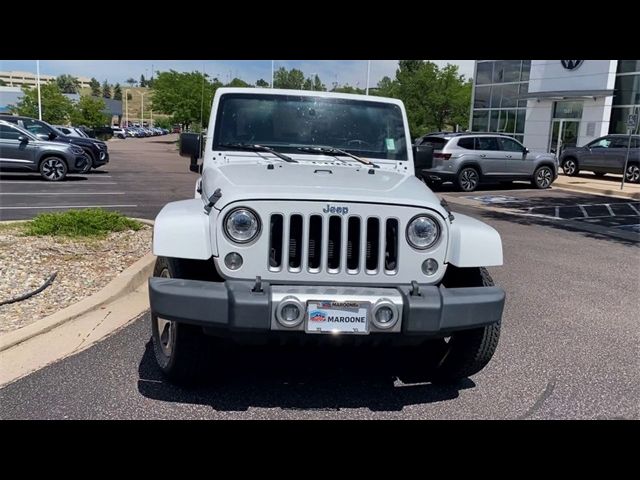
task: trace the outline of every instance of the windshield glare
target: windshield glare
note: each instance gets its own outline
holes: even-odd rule
[[[401,108],[397,105],[370,101],[316,97],[277,95],[239,94],[226,94],[221,97],[216,122],[213,149],[217,149],[218,145],[239,143],[269,146],[283,152],[299,153],[296,149],[301,146],[328,146],[342,149],[359,156],[381,159],[407,160],[407,145]]]

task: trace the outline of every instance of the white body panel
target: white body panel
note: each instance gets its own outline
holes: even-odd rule
[[[210,236],[210,219],[204,210],[202,202],[199,198],[168,203],[160,212],[155,220],[153,236],[153,254],[157,256],[173,257],[189,259],[198,259],[205,260],[211,258],[215,250],[215,238]]]
[[[455,213],[455,219],[452,223],[449,230],[450,240],[447,262],[459,267],[492,266],[498,266],[503,264],[503,258],[501,237],[497,231],[485,223],[463,214]]]
[[[381,167],[373,168],[342,156],[338,159],[330,155],[287,154],[299,163],[287,163],[270,154],[239,151],[213,151],[213,138],[220,97],[227,93],[252,93],[330,97],[397,104],[402,111],[406,138],[411,139],[403,103],[394,99],[322,92],[264,89],[238,89],[220,88],[216,92],[205,143],[201,195],[195,190],[195,199],[169,203],[158,215],[154,229],[153,254],[161,256],[203,260],[213,258],[222,277],[250,279],[260,276],[265,280],[280,282],[340,284],[406,284],[414,280],[423,283],[438,283],[443,276],[448,262],[460,267],[501,265],[502,261],[502,247],[499,234],[491,227],[458,213],[453,222],[449,221],[447,212],[440,204],[440,199],[414,175],[412,152],[408,147],[408,161],[370,159]],[[310,271],[306,262],[307,245],[303,242],[301,267],[292,270],[286,266],[286,248],[283,254],[283,270],[273,270],[269,264],[269,220],[271,214],[302,215],[305,229],[311,215],[323,215],[323,226],[330,216],[325,209],[329,205],[337,207],[349,206],[349,216],[359,217],[363,222],[374,216],[383,221],[393,218],[400,222],[396,272],[384,271],[384,259],[380,256],[378,270],[348,272],[343,258],[339,269],[330,272],[328,268]],[[238,245],[228,240],[221,230],[225,213],[237,206],[250,207],[259,214],[263,230],[257,240],[245,245]],[[426,251],[415,250],[406,243],[405,229],[412,216],[427,212],[437,219],[441,229],[441,238],[435,246]],[[222,260],[226,254],[233,251],[241,253],[245,262],[238,271],[229,271]],[[428,257],[436,259],[441,267],[435,275],[428,277],[421,272],[421,263]],[[208,214],[204,207],[218,188],[222,195]],[[343,230],[341,241],[345,249],[347,240]]]

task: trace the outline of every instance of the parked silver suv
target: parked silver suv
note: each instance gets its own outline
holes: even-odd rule
[[[83,149],[76,145],[65,143],[42,140],[28,131],[14,124],[0,120],[0,171],[38,171],[44,180],[51,181],[62,181],[68,173],[75,172],[85,172],[90,165],[90,160]]]
[[[422,176],[428,184],[435,185],[449,181],[453,182],[460,190],[470,192],[475,190],[481,182],[497,182],[519,180],[529,180],[536,188],[547,189],[557,177],[558,163],[554,154],[543,152],[532,152],[510,136],[491,133],[470,133],[437,132],[428,134],[416,140],[416,145],[434,148],[432,166],[421,171]]]

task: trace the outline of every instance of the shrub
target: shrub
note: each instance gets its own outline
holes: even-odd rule
[[[120,213],[107,211],[99,208],[80,210],[74,210],[58,213],[39,214],[26,226],[25,235],[35,236],[54,235],[72,237],[103,236],[111,232],[117,232],[127,230],[139,230],[143,225],[139,222],[128,218]]]

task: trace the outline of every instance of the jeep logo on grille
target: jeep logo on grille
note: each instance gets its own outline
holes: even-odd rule
[[[342,215],[346,215],[349,211],[348,207],[332,206],[328,203],[327,205],[323,210],[324,213],[333,213]]]

